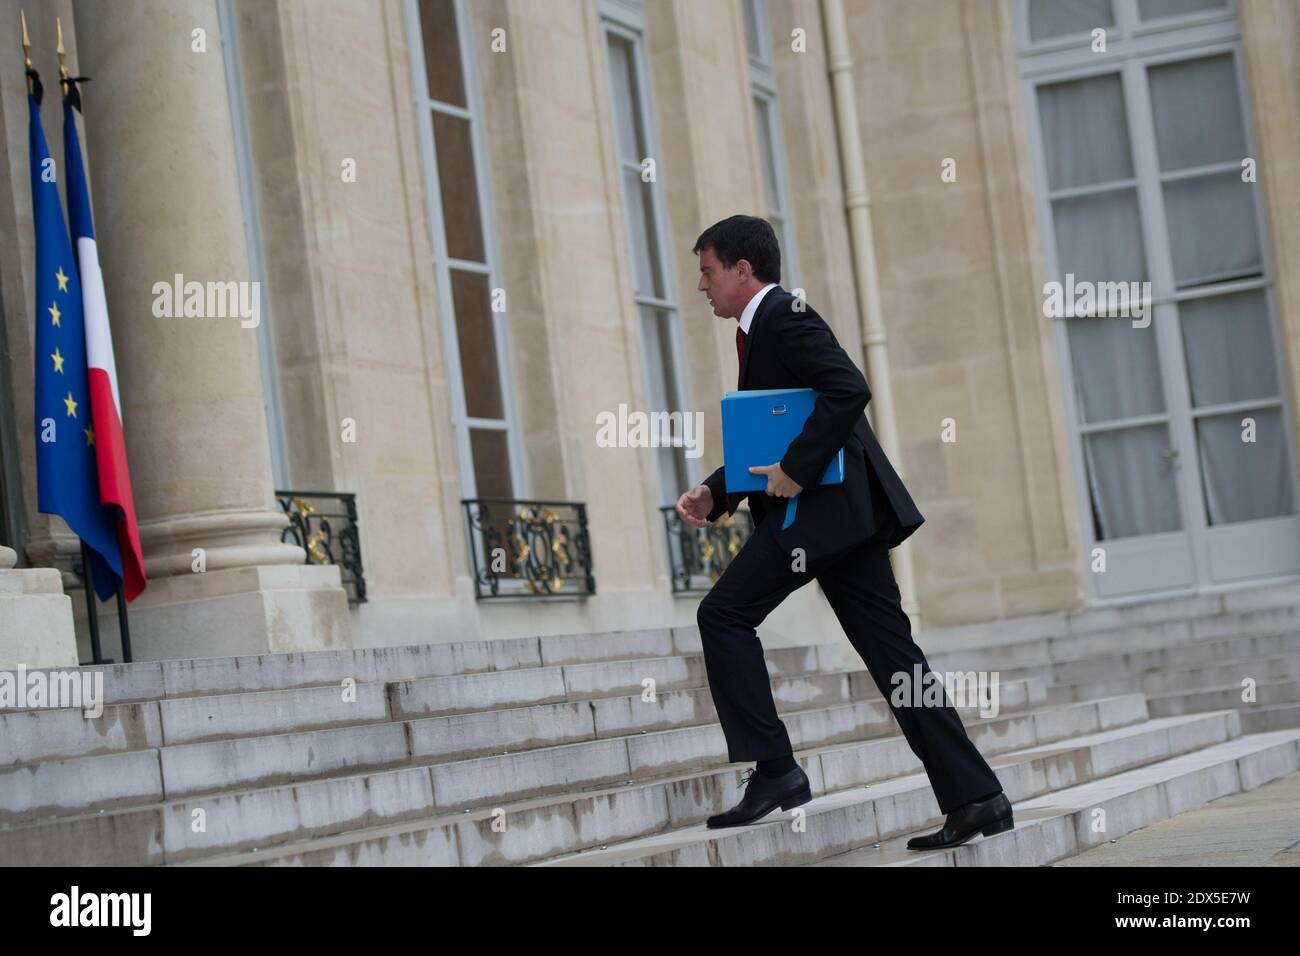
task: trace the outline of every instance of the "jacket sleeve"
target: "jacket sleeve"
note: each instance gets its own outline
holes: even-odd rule
[[[813,409],[801,432],[790,445],[780,463],[783,471],[803,488],[815,486],[832,458],[848,441],[872,394],[862,373],[835,339],[832,330],[814,310],[769,316],[779,360],[800,384],[819,392]]]
[[[717,469],[701,483],[708,486],[712,495],[713,507],[706,519],[711,522],[720,517],[727,505],[727,494],[725,484],[725,466]]]

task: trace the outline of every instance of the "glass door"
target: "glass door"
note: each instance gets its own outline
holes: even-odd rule
[[[1044,290],[1045,309],[1056,321],[1067,395],[1092,596],[1104,599],[1217,586],[1300,573],[1300,536],[1295,515],[1291,420],[1280,370],[1263,220],[1234,18],[1222,13],[1214,36],[1197,10],[1197,44],[1164,19],[1154,29],[1141,19],[1147,7],[1122,0],[1114,6],[1092,4],[1088,17],[1106,19],[1107,51],[1048,38],[1046,53],[1025,56],[1023,45],[1042,41],[1043,21],[1022,20],[1022,66],[1048,278],[1056,287]]]

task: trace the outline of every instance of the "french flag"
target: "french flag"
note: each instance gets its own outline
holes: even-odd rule
[[[121,408],[105,294],[94,235],[92,215],[74,111],[80,105],[75,84],[66,85],[72,94],[64,99],[65,184],[70,231],[75,245],[82,294],[89,392],[100,499],[103,506],[115,508],[125,599],[132,600],[147,587],[125,444]]]

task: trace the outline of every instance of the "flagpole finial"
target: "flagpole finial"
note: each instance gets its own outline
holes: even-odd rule
[[[27,77],[28,94],[34,93],[35,86],[33,65],[30,54],[31,50],[31,44],[24,10],[20,10],[20,15],[22,35],[22,42],[24,53],[25,69]]]
[[[61,23],[61,18],[56,17],[57,42],[56,52],[58,56],[59,66],[59,71],[61,82],[66,84],[68,77],[68,72],[65,61],[66,55],[66,51],[63,40],[63,35]]]
[[[24,52],[25,64],[25,69],[31,70],[33,65],[30,56],[31,44],[25,15],[25,11],[20,10],[20,14],[22,33],[22,43]]]

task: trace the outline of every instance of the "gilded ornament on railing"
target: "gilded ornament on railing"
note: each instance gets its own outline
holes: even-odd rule
[[[674,506],[665,506],[660,509],[664,519],[669,551],[671,578],[674,592],[703,591],[717,581],[748,538],[752,533],[752,520],[746,510],[737,511],[734,516],[726,515],[702,528],[697,528],[682,521]]]
[[[585,506],[577,503],[553,503],[520,501],[509,499],[467,499],[463,501],[474,548],[475,580],[478,598],[517,595],[547,597],[594,593],[586,528]],[[505,514],[505,520],[499,525],[495,519],[498,514]],[[480,547],[483,560],[480,567]]]
[[[306,555],[305,563],[321,565],[337,564],[340,568],[340,575],[350,603],[361,603],[367,601],[364,575],[361,562],[355,494],[346,493],[276,491],[277,499],[290,524],[282,532],[281,541],[294,543],[303,548]],[[341,509],[322,511],[322,507],[328,508],[331,502],[341,505]],[[309,497],[320,503],[314,504]]]

